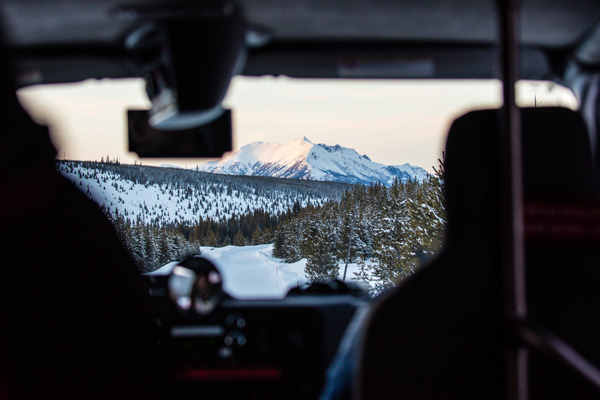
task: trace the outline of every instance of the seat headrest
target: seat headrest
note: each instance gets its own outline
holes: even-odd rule
[[[593,163],[593,155],[585,124],[580,115],[569,109],[553,107],[551,108],[535,108],[523,109],[522,116],[522,143],[524,196],[528,199],[538,198],[558,200],[565,199],[573,200],[589,198],[596,195],[595,173]]]
[[[501,174],[497,138],[500,114],[498,110],[481,110],[467,113],[454,121],[449,132],[446,146],[445,175],[449,238],[466,234],[479,235],[493,227],[498,222],[494,215],[499,214],[501,194],[500,190]],[[577,112],[563,108],[532,108],[522,109],[522,148],[524,196],[529,199],[574,200],[596,197],[596,189],[591,147],[584,122]]]
[[[35,123],[25,111],[19,102],[16,93],[16,87],[13,81],[13,71],[10,64],[10,58],[6,53],[0,36],[0,86],[0,106],[3,111],[2,130],[0,137],[0,180],[20,180],[19,175],[24,176],[32,172],[49,171],[54,170],[54,159],[56,155],[56,150],[52,142],[47,129]]]

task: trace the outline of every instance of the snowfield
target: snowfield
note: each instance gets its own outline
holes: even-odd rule
[[[239,299],[251,299],[284,298],[289,289],[303,284],[307,282],[304,270],[306,263],[306,258],[290,264],[281,261],[271,256],[273,244],[252,246],[229,246],[218,248],[202,247],[202,256],[213,262],[223,275],[224,288],[227,293]],[[177,263],[172,262],[153,272],[148,275],[168,275]],[[347,279],[353,279],[358,271],[357,264],[348,264]],[[344,264],[340,263],[339,279],[343,278]]]
[[[295,187],[288,182],[276,182],[269,186],[267,182],[255,182],[222,177],[210,174],[200,174],[194,171],[177,168],[164,168],[144,166],[117,165],[88,162],[66,161],[58,164],[58,170],[78,188],[99,205],[104,207],[114,216],[118,214],[133,222],[152,223],[163,226],[173,223],[193,226],[200,219],[226,220],[234,216],[248,215],[257,210],[263,210],[274,216],[284,213],[292,207],[296,201],[304,208],[309,204],[316,206],[324,203],[331,198],[336,198],[335,190],[341,195],[346,187],[340,187],[327,193],[318,188]],[[137,176],[137,181],[132,180],[132,176]]]

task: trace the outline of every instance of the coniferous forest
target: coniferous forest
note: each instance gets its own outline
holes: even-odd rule
[[[337,278],[339,264],[358,263],[360,267],[360,275],[358,279],[370,283],[374,292],[380,292],[398,283],[415,272],[419,265],[438,251],[441,247],[446,221],[441,179],[437,176],[431,176],[422,182],[411,181],[404,183],[397,181],[389,188],[378,184],[370,186],[356,186],[344,193],[340,200],[333,200],[316,207],[296,208],[281,217],[274,235],[273,255],[291,263],[305,257],[307,261],[305,273],[310,280],[315,281]]]
[[[378,293],[412,274],[420,264],[440,248],[446,221],[443,194],[443,164],[423,181],[396,181],[389,187],[379,184],[368,186],[337,183],[258,177],[217,175],[186,169],[121,164],[108,160],[99,162],[59,161],[56,167],[83,192],[100,204],[142,272],[152,271],[167,263],[198,254],[201,246],[217,247],[230,245],[239,246],[273,243],[273,256],[291,263],[306,258],[305,276],[311,281],[333,279],[350,262],[360,266],[359,276],[353,278],[370,283],[373,293]]]

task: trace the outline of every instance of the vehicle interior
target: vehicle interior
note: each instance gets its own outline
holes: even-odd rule
[[[3,110],[0,226],[3,231],[3,277],[0,281],[0,398],[13,399],[155,399],[440,399],[600,399],[600,260],[600,155],[600,3],[596,0],[377,1],[251,0],[223,1],[109,0],[1,0],[3,44],[0,71]],[[181,262],[167,275],[141,275],[101,209],[56,171],[57,150],[50,140],[47,127],[36,124],[19,103],[15,91],[31,86],[97,79],[143,78],[151,109],[129,116],[157,131],[147,153],[172,156],[219,157],[232,146],[229,116],[222,104],[233,77],[282,76],[299,79],[422,80],[501,80],[504,105],[498,109],[472,110],[452,122],[445,146],[444,175],[447,223],[442,251],[399,285],[374,299],[358,286],[338,281],[322,282],[292,290],[282,299],[239,299],[224,291],[217,267],[199,256]],[[516,107],[515,83],[520,80],[548,80],[572,90],[578,102],[577,111],[560,107]],[[182,132],[216,122],[221,121],[198,137]]]

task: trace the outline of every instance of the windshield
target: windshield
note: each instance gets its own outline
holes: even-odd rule
[[[224,105],[233,110],[233,152],[218,160],[194,159],[141,159],[127,150],[126,109],[150,108],[141,79],[89,81],[75,84],[28,87],[19,91],[19,99],[34,119],[49,126],[58,152],[57,168],[82,191],[102,207],[143,274],[168,274],[178,261],[198,253],[212,260],[222,272],[225,291],[238,298],[281,298],[292,288],[312,282],[337,279],[366,287],[374,296],[399,283],[442,248],[445,223],[442,150],[451,121],[467,110],[500,106],[501,87],[498,81],[423,81],[301,80],[285,78],[239,78],[234,78]],[[571,92],[550,82],[519,82],[518,99],[521,106],[561,106],[576,108],[577,104]]]

